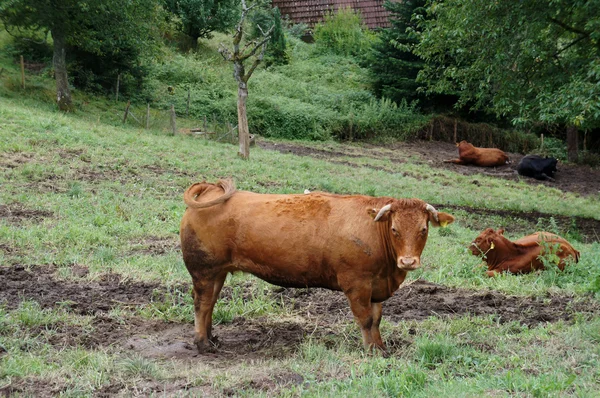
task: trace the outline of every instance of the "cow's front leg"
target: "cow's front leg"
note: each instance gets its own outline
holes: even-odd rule
[[[371,299],[371,289],[365,288],[356,288],[345,292],[350,304],[350,306],[356,321],[360,327],[363,339],[363,343],[366,349],[370,351],[375,347],[385,351],[385,349],[379,335],[379,344],[374,340],[372,333],[372,329],[374,325],[374,320]]]
[[[371,336],[374,342],[375,347],[381,350],[383,355],[387,357],[388,353],[381,337],[380,330],[380,325],[382,317],[382,303],[381,302],[377,303],[371,303],[371,310],[373,319],[373,323],[371,329]]]

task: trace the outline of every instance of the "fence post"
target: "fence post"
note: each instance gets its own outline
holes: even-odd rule
[[[186,117],[189,117],[190,98],[190,87],[188,87],[187,106],[186,104]]]
[[[119,73],[117,77],[116,92],[116,102],[118,102],[119,95],[120,79],[120,75]]]
[[[129,103],[127,103],[124,115],[123,122],[124,123],[126,122],[129,111],[130,105],[130,101],[127,102]]]
[[[454,122],[454,137],[453,135],[454,143],[458,142],[457,141],[457,120],[455,117]]]
[[[173,134],[174,135],[176,135],[177,130],[176,125],[176,116],[174,106],[172,103],[171,108],[171,119],[170,117],[171,122],[171,126]]]
[[[149,129],[150,119],[150,105],[148,101],[147,105],[146,122],[146,129]]]
[[[24,58],[21,54],[20,59],[21,77],[21,85],[22,89],[25,89],[25,84],[24,67]]]

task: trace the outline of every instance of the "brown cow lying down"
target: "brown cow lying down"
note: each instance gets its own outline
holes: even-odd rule
[[[236,190],[231,182],[221,180],[216,184],[198,182],[187,189],[183,197],[187,207],[180,226],[181,247],[185,264],[192,277],[195,314],[195,342],[200,352],[210,347],[213,308],[228,273],[239,271],[248,272],[270,283],[285,287],[320,287],[344,292],[362,333],[364,345],[370,349],[374,347],[386,352],[379,330],[382,313],[382,302],[392,296],[409,272],[420,267],[420,256],[426,243],[430,225],[437,226],[453,223],[453,217],[418,199],[400,199],[354,195],[339,195],[316,192],[298,195],[262,194]]]
[[[567,262],[567,258],[571,257],[571,261],[578,262],[580,253],[571,246],[568,241],[557,235],[546,232],[537,232],[519,239],[513,242],[503,236],[504,230],[500,229],[495,231],[491,228],[487,228],[472,242],[469,248],[474,255],[483,255],[484,260],[488,267],[487,275],[492,277],[501,272],[520,273],[528,273],[534,270],[545,269],[540,256],[545,256],[550,260],[553,255],[557,255],[558,267],[562,272]]]
[[[474,146],[466,141],[464,140],[457,144],[460,158],[443,161],[449,163],[453,163],[465,165],[472,164],[477,166],[488,167],[502,166],[508,163],[509,157],[502,150],[495,148],[479,148]]]

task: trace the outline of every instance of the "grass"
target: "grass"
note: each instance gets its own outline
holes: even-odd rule
[[[193,182],[233,176],[239,189],[277,193],[301,193],[305,188],[383,196],[417,197],[443,205],[457,205],[597,218],[600,197],[574,195],[549,188],[481,176],[467,177],[413,162],[397,164],[361,152],[360,148],[328,142],[303,144],[327,151],[353,151],[360,156],[335,158],[339,163],[254,148],[248,163],[237,158],[235,146],[186,136],[170,136],[159,127],[146,131],[131,124],[124,126],[113,116],[116,106],[98,101],[72,114],[58,114],[49,102],[0,91],[0,206],[22,210],[23,216],[0,216],[0,262],[3,267],[53,265],[60,280],[71,282],[97,281],[109,272],[120,274],[123,282],[153,282],[167,290],[152,297],[145,304],[116,307],[104,316],[121,326],[139,320],[186,325],[192,331],[192,300],[186,287],[190,280],[177,246],[179,222],[184,210],[182,191]],[[500,323],[493,317],[464,316],[451,319],[434,316],[422,322],[383,323],[384,338],[395,343],[390,359],[363,353],[357,327],[347,318],[331,326],[335,333],[307,335],[285,355],[259,355],[221,360],[217,365],[197,359],[186,361],[163,359],[126,349],[118,342],[110,346],[57,345],[52,338],[69,327],[95,334],[102,319],[69,311],[67,302],[45,310],[35,302],[25,301],[17,309],[0,308],[0,389],[10,386],[35,395],[36,385],[46,385],[51,395],[84,396],[102,393],[186,395],[287,396],[595,396],[600,389],[600,321],[597,315],[575,314],[570,322],[542,323],[532,328],[515,322]],[[518,297],[564,295],[583,300],[600,294],[600,243],[582,243],[574,234],[571,242],[582,254],[580,263],[560,273],[553,269],[524,276],[505,275],[492,279],[484,277],[477,258],[465,248],[480,231],[469,228],[469,213],[459,211],[454,226],[433,230],[422,257],[423,267],[410,274],[408,282],[418,278],[445,285],[476,290],[494,290]],[[214,318],[216,326],[226,327],[246,319],[255,325],[298,320],[295,310],[278,302],[272,286],[245,275],[233,275],[226,283],[225,297],[217,305]],[[486,220],[495,227],[515,221],[496,215]],[[90,273],[80,278],[71,271],[73,265],[85,265]],[[468,184],[471,178],[477,178],[482,186]],[[189,335],[174,338],[192,342]]]

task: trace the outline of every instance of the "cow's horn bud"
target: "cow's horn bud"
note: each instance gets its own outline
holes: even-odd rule
[[[377,215],[374,219],[374,221],[377,221],[387,213],[391,208],[391,204],[388,204],[381,208]]]
[[[436,222],[439,222],[438,216],[438,212],[437,211],[432,205],[428,204],[426,204],[426,210],[432,214]]]

